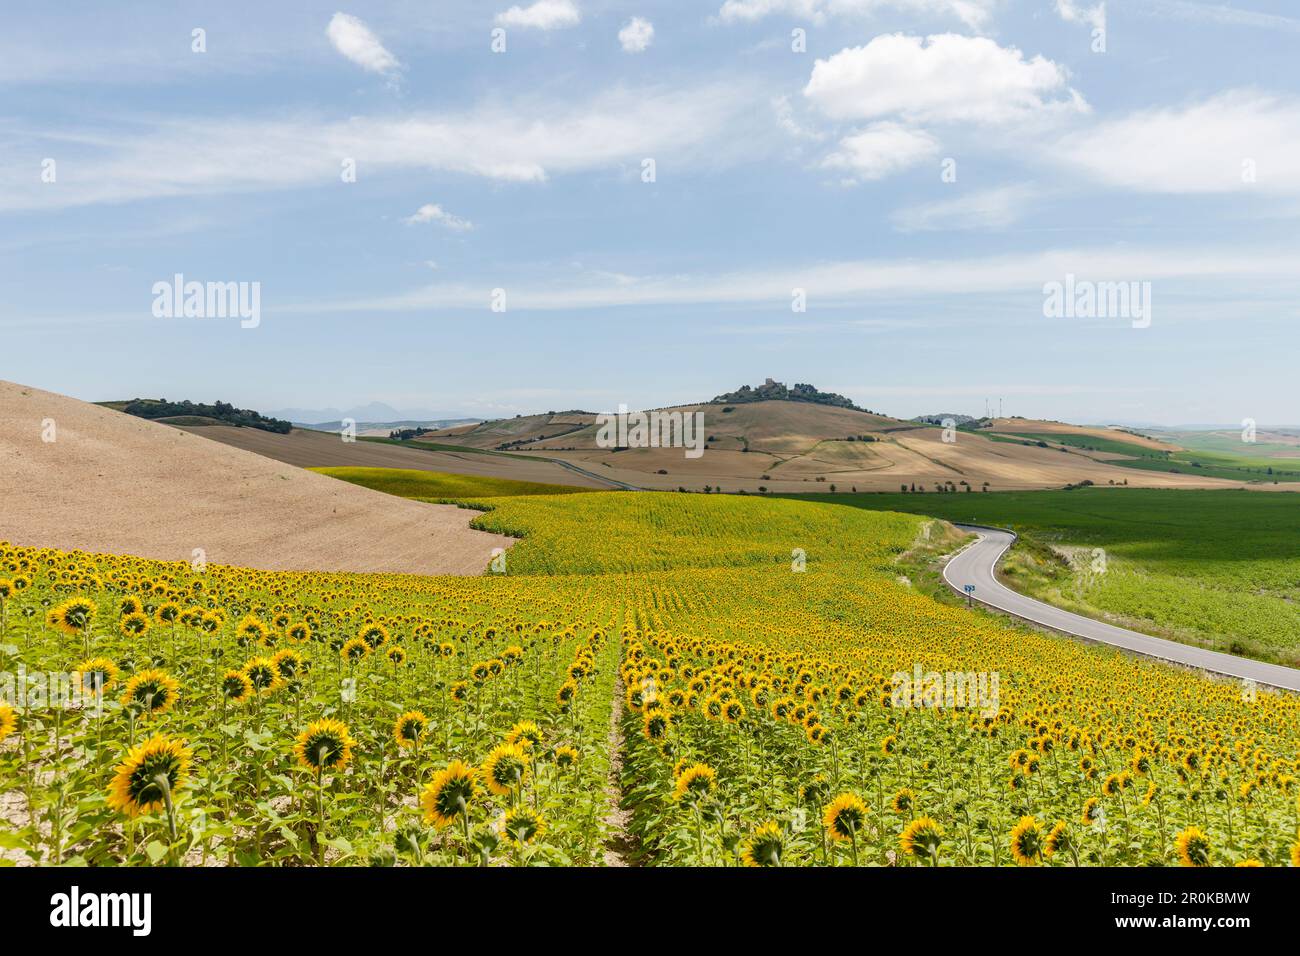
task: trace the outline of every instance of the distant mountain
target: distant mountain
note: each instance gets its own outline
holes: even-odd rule
[[[478,421],[480,419],[462,413],[416,409],[399,410],[383,402],[372,402],[367,404],[344,409],[334,407],[326,408],[289,408],[276,410],[267,414],[302,425],[336,425],[344,419],[351,419],[359,424],[397,424],[408,425],[417,423]]]
[[[476,418],[458,418],[456,419],[438,419],[383,421],[363,421],[354,419],[356,426],[370,432],[385,430],[392,432],[410,430],[436,431],[464,425],[481,423],[482,419]],[[342,419],[326,422],[304,423],[294,423],[298,427],[321,431],[339,431],[343,426]]]

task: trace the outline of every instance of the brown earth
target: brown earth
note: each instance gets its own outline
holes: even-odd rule
[[[183,429],[198,436],[300,467],[366,467],[411,469],[504,478],[605,490],[606,486],[547,461],[532,462],[475,452],[442,452],[367,441],[344,442],[338,434],[301,429],[282,435],[256,429],[227,426],[203,426]]]
[[[714,405],[680,406],[666,411],[703,414],[708,447],[699,458],[687,458],[681,448],[632,448],[619,451],[597,447],[595,421],[566,434],[555,434],[568,416],[535,416],[485,424],[439,441],[495,448],[493,442],[548,435],[511,450],[569,460],[596,474],[644,488],[662,490],[711,488],[732,491],[786,493],[828,491],[833,483],[838,491],[899,491],[903,484],[932,491],[937,484],[966,482],[978,490],[987,482],[992,491],[1056,488],[1086,480],[1102,485],[1127,483],[1130,487],[1230,488],[1242,484],[1216,479],[1122,468],[1075,449],[995,442],[977,433],[957,432],[955,442],[943,442],[943,430],[851,409],[787,401],[766,401],[728,406]],[[1045,438],[1070,430],[1072,426],[1015,419],[1018,428],[1042,427]],[[1159,443],[1103,429],[1072,429],[1080,434],[1103,434],[1153,447],[1166,447]]]
[[[386,495],[200,437],[218,430],[248,432],[253,429],[197,428],[191,433],[45,391],[0,381],[0,538],[19,544],[190,561],[201,548],[208,563],[280,570],[479,574],[487,567],[493,548],[509,546],[511,539],[468,529],[473,513],[450,506],[429,505]]]
[[[1047,436],[1058,434],[1085,436],[1122,442],[1157,451],[1176,451],[1181,447],[1127,430],[1075,425],[1053,421],[1011,418],[995,418],[989,431],[1011,434],[1033,434]]]

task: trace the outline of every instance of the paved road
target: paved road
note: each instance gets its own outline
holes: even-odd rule
[[[1300,691],[1300,670],[1246,659],[1179,643],[1121,628],[1069,612],[1022,595],[1000,584],[994,576],[994,566],[1016,538],[1009,532],[957,524],[960,529],[978,534],[980,538],[949,561],[943,572],[944,579],[957,593],[963,593],[966,584],[975,584],[974,599],[986,605],[1065,633],[1122,648],[1132,652],[1274,687]]]
[[[551,462],[583,476],[599,482],[605,483],[618,490],[635,491],[646,490],[636,486],[622,482],[583,468],[566,460],[557,458],[543,458],[539,460]]]

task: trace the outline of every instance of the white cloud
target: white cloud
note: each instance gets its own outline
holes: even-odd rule
[[[923,15],[955,17],[971,29],[980,29],[986,25],[997,0],[725,0],[717,15],[724,22],[751,22],[776,14],[804,18],[819,24],[833,17],[867,16],[883,10]]]
[[[1095,29],[1104,29],[1106,25],[1106,10],[1104,1],[1092,6],[1087,6],[1074,0],[1056,0],[1056,8],[1059,15],[1067,22],[1087,24]]]
[[[327,28],[327,35],[336,50],[349,60],[369,71],[383,75],[391,75],[400,68],[400,62],[384,47],[382,43],[364,22],[353,16],[339,12],[331,18]]]
[[[1249,190],[1273,194],[1300,195],[1300,98],[1276,96],[1252,90],[1232,90],[1188,107],[1142,110],[1120,119],[1099,123],[1064,136],[1046,150],[1046,158],[1108,185],[1154,193],[1223,193]],[[1255,182],[1243,181],[1248,162],[1253,164]]]
[[[837,119],[872,119],[894,115],[913,122],[937,121],[1004,122],[1059,111],[1081,111],[1087,108],[1079,94],[1066,86],[1066,69],[1038,55],[1027,61],[1017,48],[1004,48],[988,38],[945,34],[925,38],[895,34],[878,36],[864,46],[847,48],[825,60],[817,59],[804,94],[825,113]]]
[[[782,95],[772,100],[772,107],[779,127],[791,137],[797,140],[821,141],[826,139],[826,134],[803,123],[795,114],[795,109],[788,95]]]
[[[624,52],[631,53],[641,53],[650,47],[654,37],[654,28],[651,22],[641,17],[634,17],[619,31],[618,38]]]
[[[642,306],[712,305],[725,304],[789,309],[791,288],[807,289],[810,300],[824,306],[848,306],[868,302],[1000,294],[1025,304],[1025,321],[1041,321],[1042,284],[1063,278],[1067,273],[1097,281],[1152,281],[1158,296],[1173,297],[1178,289],[1193,290],[1200,301],[1207,301],[1215,295],[1246,295],[1254,301],[1269,290],[1294,297],[1298,248],[1225,246],[1201,248],[1120,245],[960,258],[863,260],[774,266],[726,273],[657,275],[613,278],[589,272],[557,279],[550,270],[531,282],[522,271],[510,286],[510,309],[549,311]],[[303,313],[373,311],[407,312],[489,308],[491,281],[480,283],[442,283],[390,296],[360,300],[305,303],[285,307],[282,311]]]
[[[538,0],[529,6],[525,7],[516,5],[496,15],[494,23],[504,26],[549,30],[570,27],[578,24],[581,18],[580,11],[571,0]]]
[[[446,211],[438,204],[424,204],[412,215],[403,220],[409,225],[431,223],[437,223],[453,231],[468,231],[473,229],[473,224],[469,221]]]
[[[837,150],[823,160],[823,167],[847,172],[849,181],[878,180],[937,155],[939,146],[935,138],[923,130],[913,129],[891,122],[881,122],[842,139]]]
[[[1144,0],[1142,6],[1149,9],[1137,12],[1149,12],[1159,16],[1171,16],[1194,21],[1220,25],[1254,27],[1273,31],[1300,32],[1300,20],[1279,15],[1245,10],[1222,4],[1193,2],[1189,0]]]
[[[1017,221],[1021,216],[1026,205],[1038,195],[1038,190],[1028,185],[1012,185],[973,192],[956,197],[908,207],[896,212],[892,218],[896,228],[905,232],[952,230],[1002,229]]]
[[[612,88],[584,101],[543,99],[533,96],[451,112],[356,117],[346,120],[293,117],[156,120],[151,118],[91,136],[46,125],[38,131],[0,126],[0,211],[61,208],[159,198],[316,186],[340,188],[341,161],[355,159],[360,178],[401,169],[425,169],[520,183],[545,181],[551,176],[618,168],[647,156],[674,155],[675,166],[723,168],[734,162],[752,161],[778,134],[757,95],[748,85],[730,82],[687,88]],[[58,189],[41,183],[18,157],[38,147],[60,157]],[[176,143],[221,144],[221,149],[177,149]]]

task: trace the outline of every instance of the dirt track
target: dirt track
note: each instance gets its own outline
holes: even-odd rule
[[[172,428],[48,392],[0,381],[0,539],[22,544],[190,561],[195,549],[204,549],[206,562],[276,570],[395,572],[427,574],[479,574],[486,568],[493,548],[509,546],[512,539],[468,529],[472,513],[450,506],[429,505],[385,495]],[[47,420],[53,422],[53,442],[43,440]]]

